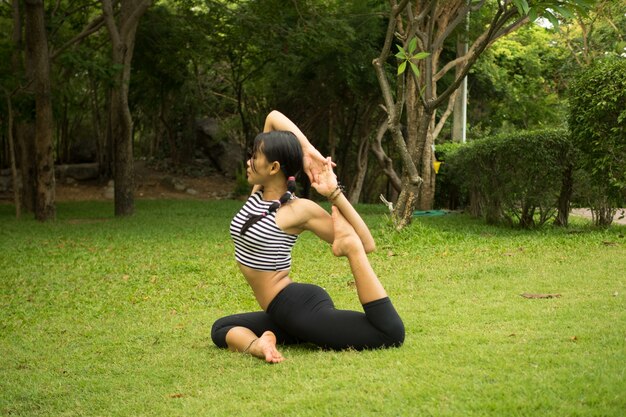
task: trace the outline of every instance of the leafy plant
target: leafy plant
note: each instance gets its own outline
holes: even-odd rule
[[[580,73],[571,86],[569,124],[572,140],[580,155],[580,167],[588,173],[593,186],[599,191],[591,201],[592,208],[598,212],[605,211],[606,216],[596,216],[599,225],[609,225],[612,220],[612,211],[624,202],[626,190],[626,59],[606,59],[598,62]]]
[[[394,55],[402,62],[398,65],[397,75],[400,75],[404,73],[408,64],[417,78],[419,78],[420,72],[417,66],[414,61],[424,59],[431,54],[427,52],[419,52],[415,53],[417,48],[417,38],[413,37],[409,42],[407,51],[401,45],[396,45],[399,51],[399,52]]]

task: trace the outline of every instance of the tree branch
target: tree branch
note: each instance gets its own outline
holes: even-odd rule
[[[372,144],[372,150],[383,171],[389,179],[391,184],[396,191],[401,192],[401,180],[393,167],[393,160],[387,155],[382,147],[382,140],[389,127],[386,117],[381,123],[379,127],[375,138]]]
[[[507,10],[499,9],[492,20],[492,23],[487,31],[476,40],[468,52],[468,58],[464,66],[460,72],[456,77],[454,82],[439,96],[429,104],[433,109],[438,107],[445,100],[457,89],[462,81],[478,58],[491,42],[495,39],[494,37],[500,30],[505,23],[512,17],[518,13],[514,6]]]
[[[466,17],[470,10],[470,6],[466,5],[459,9],[458,10],[457,14],[453,19],[447,26],[445,31],[434,41],[432,46],[432,50],[436,50],[442,47],[443,44],[447,38]]]
[[[489,46],[495,42],[498,39],[507,35],[512,32],[516,30],[520,27],[529,22],[529,18],[530,17],[526,16],[519,19],[511,24],[505,28],[500,29],[493,39],[488,45]]]
[[[128,32],[134,28],[136,29],[137,25],[137,22],[152,4],[152,0],[143,0],[131,13],[129,17],[122,23],[122,27],[120,29],[120,33],[123,39],[127,39]]]
[[[52,53],[50,57],[51,61],[53,61],[63,52],[73,45],[83,40],[83,39],[96,32],[105,25],[105,21],[104,16],[100,15],[89,23],[83,30],[83,31],[67,42],[57,50]]]
[[[445,123],[454,110],[454,106],[460,89],[456,89],[450,96],[447,107],[436,126],[433,132],[433,142],[437,138],[441,131]]]
[[[120,35],[115,21],[112,3],[111,0],[102,0],[103,15],[107,28],[109,32],[114,50],[121,44]]]

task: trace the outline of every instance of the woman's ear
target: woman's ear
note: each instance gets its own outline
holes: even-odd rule
[[[278,161],[274,161],[271,165],[270,174],[273,175],[281,171],[281,167],[279,162]]]

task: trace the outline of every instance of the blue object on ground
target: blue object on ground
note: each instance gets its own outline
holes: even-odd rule
[[[429,210],[425,211],[414,211],[413,213],[413,217],[423,217],[436,216],[440,216],[449,214],[449,212],[445,210]]]

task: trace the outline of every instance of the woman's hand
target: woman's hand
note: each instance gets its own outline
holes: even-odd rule
[[[311,145],[303,149],[303,167],[306,174],[309,178],[311,184],[319,182],[319,177],[324,171],[328,163],[329,158],[323,157],[321,153]],[[335,166],[335,164],[331,162],[332,166]]]
[[[332,162],[330,156],[324,159],[324,164],[317,163],[315,167],[320,169],[314,180],[311,181],[311,186],[320,194],[328,198],[336,189],[338,185],[337,177],[333,170],[334,163]]]

